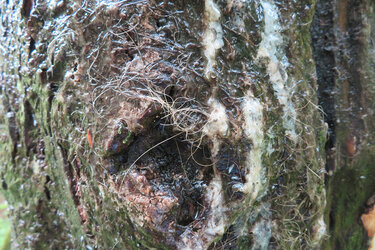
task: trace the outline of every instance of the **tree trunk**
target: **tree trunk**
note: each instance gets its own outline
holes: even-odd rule
[[[374,192],[374,168],[371,161],[374,156],[374,53],[373,49],[375,1],[271,0],[249,1],[226,0],[184,1],[135,0],[131,1],[87,1],[3,0],[1,4],[1,138],[0,153],[2,186],[13,220],[13,245],[18,248],[55,249],[147,249],[151,248],[192,249],[322,249],[361,249],[367,246],[368,236],[360,218],[372,205],[370,197]]]

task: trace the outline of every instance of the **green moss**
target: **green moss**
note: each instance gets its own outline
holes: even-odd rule
[[[247,236],[242,236],[238,238],[238,249],[241,250],[246,250],[250,248],[250,245],[251,247],[253,243],[252,242],[251,237]]]
[[[124,144],[126,144],[128,141],[129,143],[129,141],[132,137],[133,136],[133,132],[130,131],[126,137],[122,142]]]
[[[329,221],[330,228],[333,228],[332,235],[326,243],[326,248],[330,250],[334,246],[342,247],[342,249],[364,249],[367,245],[367,238],[366,233],[360,221],[360,217],[364,210],[365,203],[373,193],[375,189],[375,166],[373,162],[375,155],[375,148],[369,148],[363,150],[355,162],[349,163],[337,171],[331,178],[329,182],[329,196],[328,205],[329,209],[326,213],[326,220]]]
[[[123,133],[123,128],[124,130],[123,125],[121,122],[118,128],[118,133],[119,135]]]

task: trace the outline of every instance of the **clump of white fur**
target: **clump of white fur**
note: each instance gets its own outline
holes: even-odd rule
[[[252,141],[253,145],[252,149],[248,153],[246,160],[245,166],[247,169],[246,179],[246,183],[244,189],[245,192],[250,194],[253,201],[257,198],[259,193],[263,188],[265,182],[264,169],[262,165],[263,141],[264,137],[263,126],[264,128],[263,119],[263,106],[261,102],[257,99],[252,96],[252,94],[247,94],[247,95],[243,102],[242,106],[242,110],[245,122],[243,126],[245,137]]]
[[[208,120],[202,131],[204,135],[207,135],[213,142],[213,147],[211,151],[213,157],[218,153],[220,144],[219,139],[219,137],[224,137],[227,135],[229,127],[228,124],[228,119],[224,105],[212,97],[208,100],[208,105],[210,106],[211,110],[211,112],[208,118]]]
[[[224,44],[223,37],[223,33],[221,25],[219,21],[221,14],[220,10],[216,4],[213,0],[205,0],[205,22],[206,28],[204,32],[203,39],[203,44],[204,48],[203,53],[207,61],[206,68],[205,66],[204,74],[207,79],[210,79],[216,65],[216,58],[217,52]]]
[[[277,98],[279,102],[283,107],[284,114],[283,115],[283,124],[286,130],[286,134],[292,141],[297,142],[297,135],[295,131],[296,110],[291,99],[291,88],[287,83],[294,79],[288,79],[288,75],[286,72],[289,63],[285,54],[283,46],[282,28],[279,22],[279,17],[277,7],[272,1],[260,1],[264,11],[265,26],[262,35],[262,40],[258,48],[257,59],[264,58],[268,58],[267,71],[269,75],[270,81],[275,92]]]

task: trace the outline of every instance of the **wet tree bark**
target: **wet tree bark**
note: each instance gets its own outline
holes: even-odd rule
[[[329,126],[328,139],[326,146],[327,162],[327,198],[326,221],[330,229],[330,237],[324,246],[328,249],[367,249],[369,238],[374,234],[366,231],[363,226],[364,222],[361,215],[370,212],[374,205],[374,165],[371,160],[374,156],[374,82],[374,34],[374,1],[318,1],[316,14],[312,29],[315,59],[316,60],[320,99],[320,104],[325,112],[325,119]]]
[[[0,158],[2,190],[9,203],[13,222],[13,245],[18,248],[53,249],[146,249],[150,248],[193,249],[345,249],[362,249],[367,247],[369,238],[360,218],[373,206],[370,198],[374,191],[374,95],[374,1],[275,1],[271,0],[253,1],[220,0],[190,1],[60,1],[5,1],[1,2],[1,51]]]

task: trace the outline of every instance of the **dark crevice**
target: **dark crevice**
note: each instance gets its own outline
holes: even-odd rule
[[[247,152],[251,150],[251,143],[243,139],[241,143],[242,147],[242,150],[238,150],[238,147],[234,146],[228,141],[223,143],[219,151],[216,166],[217,170],[220,171],[222,177],[226,187],[225,195],[228,200],[236,200],[241,199],[245,196],[241,190],[242,185],[246,182],[244,168],[239,168],[245,160],[244,156],[239,151]]]
[[[66,70],[66,65],[64,61],[56,61],[52,67],[47,71],[47,78],[49,82],[56,85],[56,89],[53,91],[57,91],[58,87],[57,83],[62,82],[64,78],[65,68]]]
[[[64,170],[67,177],[68,181],[70,184],[70,191],[72,195],[72,197],[76,206],[78,206],[80,202],[79,201],[79,197],[77,197],[75,190],[75,188],[77,184],[77,182],[73,172],[73,168],[71,164],[66,160],[65,156],[68,156],[64,153],[63,153],[64,163]],[[64,152],[64,150],[62,150],[63,152]]]
[[[328,125],[328,136],[325,149],[327,155],[326,162],[326,168],[327,172],[333,171],[335,167],[334,157],[333,156],[336,143],[336,133],[335,129],[336,125],[335,96],[335,79],[337,74],[335,70],[335,52],[337,48],[334,31],[334,14],[333,3],[332,1],[318,0],[316,5],[316,9],[311,28],[313,55],[315,60],[317,77],[319,106],[324,110],[324,120]]]
[[[335,215],[333,211],[330,211],[329,216],[329,220],[330,222],[329,227],[329,231],[333,231],[334,230],[335,220]]]
[[[15,165],[15,158],[18,152],[17,145],[19,143],[20,137],[15,114],[11,108],[10,102],[11,104],[11,102],[10,98],[7,93],[7,90],[4,88],[1,93],[3,97],[3,104],[4,108],[7,112],[8,122],[8,129],[10,137],[12,141],[13,146],[12,153],[12,160]]]
[[[36,145],[32,137],[32,133],[34,128],[34,119],[33,115],[34,113],[33,109],[31,105],[28,101],[25,101],[24,104],[24,125],[23,123],[24,129],[24,135],[25,145],[27,150],[26,155],[29,156],[30,154],[30,150],[34,149],[35,152],[36,148]]]
[[[47,123],[50,124],[51,119],[51,115],[52,103],[54,99],[59,86],[55,83],[48,83],[47,87],[48,89],[49,94],[48,99],[48,111],[46,119]],[[52,131],[51,126],[48,126],[48,132],[51,137],[52,135]]]
[[[50,177],[47,175],[46,177],[46,181],[44,185],[44,192],[46,196],[46,197],[49,201],[51,198],[50,190],[49,190],[48,186],[51,181]]]
[[[43,83],[43,85],[47,83],[47,69],[45,68],[41,68],[41,70],[39,74],[39,78],[42,85]]]
[[[34,4],[34,0],[23,0],[23,2],[21,12],[22,16],[26,17],[27,19],[30,15],[31,11]]]
[[[83,209],[82,208],[80,198],[81,200],[79,189],[79,178],[75,172],[72,165],[67,159],[68,159],[68,155],[66,151],[62,146],[62,145],[58,144],[61,150],[63,158],[64,164],[64,171],[66,175],[69,185],[71,195],[74,203],[77,209],[77,211],[81,218],[81,222],[82,224],[86,222],[87,218],[85,218]]]
[[[35,49],[36,48],[35,45],[35,40],[31,37],[30,37],[29,52],[29,58],[30,58],[32,53]]]
[[[8,186],[6,182],[4,177],[4,173],[3,172],[1,173],[2,177],[1,176],[2,188],[5,190],[9,189],[8,188]]]
[[[218,242],[214,242],[207,248],[210,250],[222,249],[231,250],[235,250],[239,249],[238,247],[238,243],[239,237],[235,230],[235,226],[233,225],[227,229],[221,238]],[[250,249],[252,245],[251,242],[245,242],[249,244],[246,244],[249,248]]]

